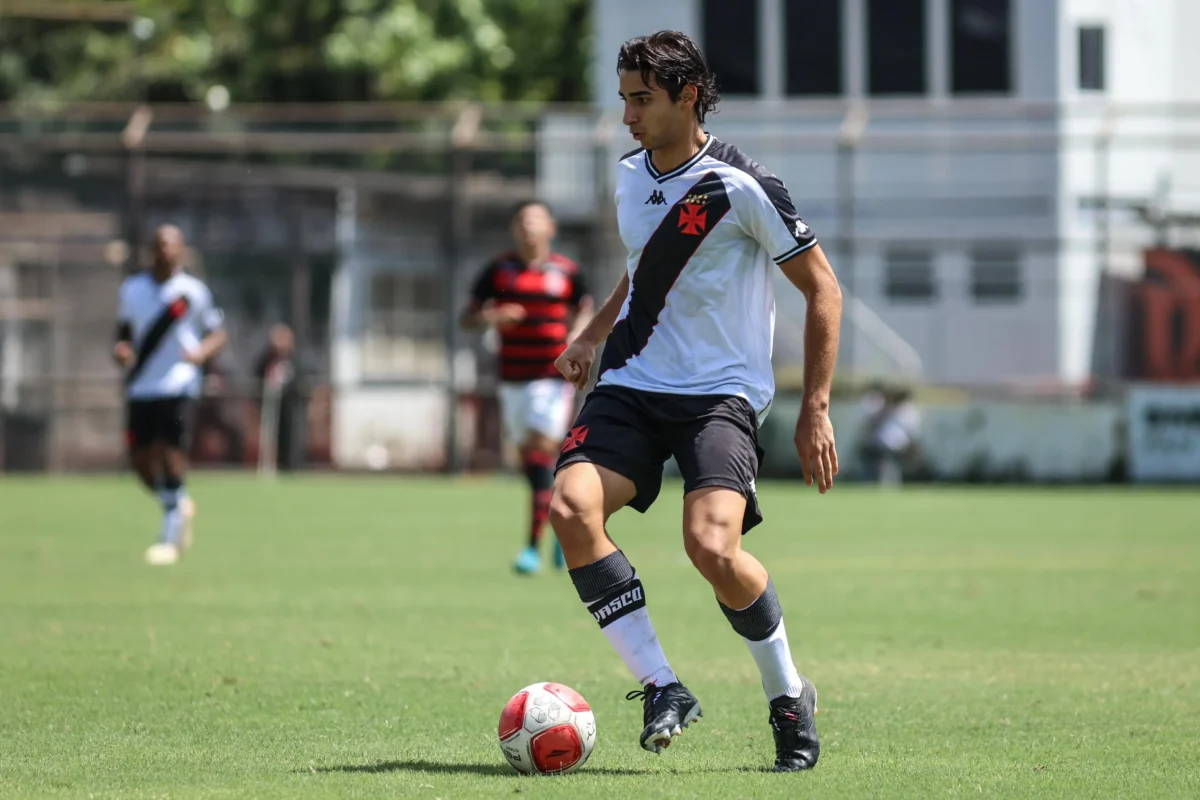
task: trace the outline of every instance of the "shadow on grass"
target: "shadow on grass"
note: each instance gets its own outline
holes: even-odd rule
[[[326,766],[297,770],[303,773],[362,773],[421,772],[451,774],[470,774],[517,778],[521,776],[513,769],[502,764],[464,763],[421,760],[410,761],[388,761],[371,764]],[[593,768],[584,766],[579,774],[592,774],[618,776],[660,774],[661,770],[610,768]],[[743,772],[758,771],[745,768],[731,768],[720,772]]]

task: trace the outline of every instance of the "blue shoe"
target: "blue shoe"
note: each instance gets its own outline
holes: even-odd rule
[[[560,544],[556,537],[553,546],[553,563],[555,568],[560,570],[566,567],[565,557]]]
[[[515,561],[513,567],[516,572],[520,574],[534,574],[541,570],[541,559],[537,548],[530,546],[521,551]]]

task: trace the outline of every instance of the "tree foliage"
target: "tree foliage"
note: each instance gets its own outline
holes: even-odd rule
[[[588,0],[134,0],[141,19],[130,25],[0,17],[0,100],[37,103],[87,100],[202,100],[213,86],[225,86],[234,102],[482,99],[487,100],[586,101],[589,23]]]

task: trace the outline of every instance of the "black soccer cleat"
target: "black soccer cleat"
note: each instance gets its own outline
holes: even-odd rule
[[[772,728],[776,749],[775,772],[801,771],[813,768],[819,759],[820,747],[815,721],[817,710],[817,692],[814,685],[801,675],[803,687],[799,698],[781,697],[771,701],[769,721]]]
[[[699,702],[682,683],[676,682],[659,687],[649,683],[641,690],[631,692],[626,696],[626,700],[643,699],[644,728],[639,739],[642,749],[659,754],[669,745],[672,737],[681,735],[683,730],[703,715]]]

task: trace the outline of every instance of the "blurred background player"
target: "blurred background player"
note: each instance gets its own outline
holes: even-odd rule
[[[154,235],[152,267],[127,277],[120,287],[117,337],[112,356],[124,370],[127,399],[127,440],[132,464],[143,484],[157,495],[163,507],[163,518],[159,538],[146,552],[147,563],[158,565],[174,564],[189,545],[195,508],[185,489],[191,407],[201,391],[202,367],[224,346],[226,339],[222,316],[205,284],[182,270],[185,247],[181,231],[173,225],[160,226]]]
[[[545,203],[530,201],[519,204],[513,211],[511,231],[517,249],[493,259],[478,276],[460,323],[468,330],[494,326],[500,335],[499,367],[501,411],[508,440],[519,447],[524,471],[531,488],[531,511],[527,545],[518,555],[513,568],[522,575],[539,571],[541,564],[539,545],[548,516],[556,460],[574,411],[574,389],[555,368],[555,361],[581,327],[589,321],[593,304],[576,263],[550,249],[557,232],[555,220]],[[565,564],[557,539],[554,545],[554,564],[560,568]]]
[[[900,485],[906,474],[914,468],[919,458],[921,421],[919,411],[912,402],[910,389],[898,386],[886,386],[877,383],[869,387],[863,399],[860,441],[860,453],[864,479],[883,485]]]
[[[273,451],[275,468],[289,472],[300,465],[303,448],[303,424],[306,411],[301,385],[305,370],[296,352],[294,332],[287,324],[277,323],[271,327],[267,345],[257,358],[254,369],[254,377],[261,388],[259,408],[260,420],[268,413],[274,413],[275,417]],[[273,402],[277,407],[272,411],[266,407]],[[260,442],[260,447],[267,446],[267,442]]]

